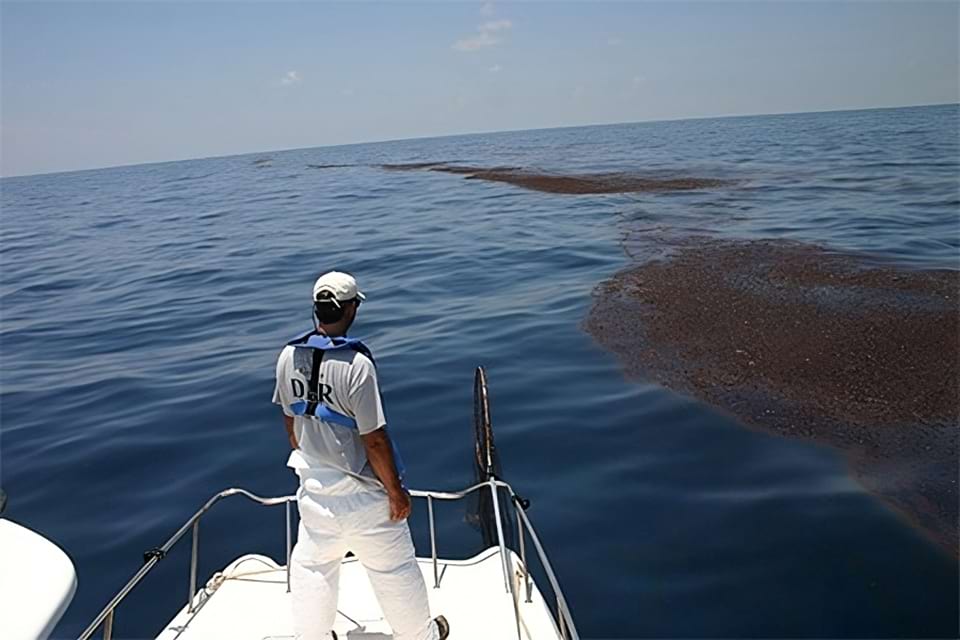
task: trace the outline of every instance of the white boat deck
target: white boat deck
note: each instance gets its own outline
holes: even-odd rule
[[[562,637],[551,614],[535,584],[531,583],[531,601],[526,603],[520,558],[509,551],[520,622],[519,629],[512,596],[506,589],[499,548],[493,547],[468,560],[437,560],[441,586],[434,588],[433,565],[430,559],[417,559],[426,582],[432,616],[443,614],[450,623],[450,640],[507,640],[518,637],[524,640],[556,640]],[[214,576],[196,596],[192,614],[185,606],[158,636],[158,640],[190,640],[205,639],[258,640],[293,638],[290,598],[286,588],[286,568],[261,555],[245,555]],[[340,574],[340,592],[335,630],[341,640],[388,640],[393,635],[382,615],[363,566],[353,557],[344,559]]]

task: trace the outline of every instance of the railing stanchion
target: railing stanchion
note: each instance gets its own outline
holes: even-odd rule
[[[568,606],[545,551],[534,528],[526,515],[521,509],[517,511],[521,517],[536,551],[541,565],[558,602],[557,611],[564,639],[579,640],[579,635],[570,615]]]
[[[192,546],[191,553],[190,576],[188,611],[192,613],[194,609],[194,603],[196,592],[197,575],[198,551],[199,519],[194,521],[192,528]]]
[[[434,588],[439,588],[439,580],[437,555],[436,538],[434,513],[433,500],[432,496],[427,495],[431,548],[431,552],[434,581]]]
[[[494,513],[502,565],[503,574],[507,593],[511,595],[515,616],[517,635],[518,640],[521,638],[521,629],[517,595],[514,588],[512,572],[512,563],[509,557],[504,537],[503,523],[499,506],[498,486],[498,482],[495,478],[491,478],[488,482],[492,495]]]
[[[286,590],[289,594],[291,590],[290,584],[291,572],[292,543],[291,508],[291,500],[286,500],[285,505],[286,533]]]
[[[499,500],[496,481],[492,479],[489,482],[489,487],[491,491],[500,552],[505,586],[507,593],[511,593],[511,581],[510,574],[507,563],[507,559],[503,531],[503,527],[500,515]]]
[[[565,620],[566,621],[565,613],[562,602],[559,596],[557,598],[557,609],[560,626],[561,637],[563,640],[567,640],[568,637]]]
[[[114,617],[114,611],[111,610],[104,621],[103,626],[103,640],[111,640],[112,638],[113,627]]]
[[[525,593],[524,602],[528,603],[532,603],[532,595],[530,573],[525,550],[525,531],[521,517],[518,510],[523,507],[515,503],[514,507],[517,512],[516,516],[517,520],[517,528],[519,540],[521,559],[523,566],[523,571],[525,587]]]

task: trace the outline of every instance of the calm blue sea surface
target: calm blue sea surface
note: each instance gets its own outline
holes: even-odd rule
[[[959,631],[957,563],[851,480],[843,457],[831,450],[742,428],[731,418],[656,385],[625,381],[616,359],[580,329],[596,284],[630,264],[622,240],[644,226],[663,234],[800,239],[844,251],[865,251],[913,268],[958,268],[959,107],[953,106],[652,123],[505,133],[298,150],[2,180],[1,396],[3,488],[10,494],[9,516],[51,537],[70,553],[79,571],[79,591],[57,635],[74,637],[141,564],[141,553],[161,543],[212,493],[235,484],[267,496],[293,492],[296,479],[285,466],[287,444],[278,410],[271,402],[275,358],[283,342],[310,327],[310,284],[332,267],[355,272],[368,296],[352,334],[365,338],[378,356],[389,422],[403,449],[412,487],[457,489],[472,482],[472,370],[480,363],[489,369],[494,423],[506,478],[533,502],[531,512],[585,638],[682,637],[955,637]],[[620,171],[735,179],[732,187],[684,193],[601,195],[548,194],[431,171],[389,172],[372,166],[314,169],[307,164],[369,164],[425,161],[534,167],[552,171]],[[243,552],[264,552],[283,562],[283,511],[227,501],[202,523],[200,575],[205,578]],[[118,635],[151,638],[186,600],[188,543],[165,560],[118,612]],[[440,554],[466,557],[481,546],[459,506],[440,511]],[[421,553],[429,555],[422,502],[413,520]]]

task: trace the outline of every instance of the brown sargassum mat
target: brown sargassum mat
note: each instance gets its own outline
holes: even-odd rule
[[[908,270],[804,244],[782,241],[730,241],[689,239],[667,258],[652,260],[622,272],[598,287],[594,305],[583,326],[597,341],[617,355],[630,375],[654,380],[734,414],[745,423],[787,436],[809,439],[842,449],[861,483],[917,525],[952,554],[957,555],[960,376],[957,371],[960,354],[960,272],[949,270]]]
[[[584,174],[553,173],[530,168],[516,167],[477,167],[438,162],[369,165],[357,164],[306,164],[309,169],[329,169],[349,167],[373,167],[389,171],[427,171],[459,175],[466,179],[505,183],[522,188],[548,193],[581,195],[590,194],[635,193],[697,190],[728,185],[733,181],[710,178],[679,176],[662,177],[634,172],[615,172]]]
[[[723,186],[731,183],[720,179],[677,176],[673,177],[656,177],[626,172],[597,173],[576,175],[552,173],[518,167],[493,167],[487,168],[428,162],[424,163],[394,164],[380,165],[382,169],[397,171],[423,170],[461,175],[468,179],[507,183],[519,187],[548,193],[567,194],[594,194],[681,191]]]

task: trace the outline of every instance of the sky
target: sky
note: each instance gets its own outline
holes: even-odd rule
[[[858,2],[428,2],[61,2],[0,0],[0,175],[7,176],[361,142],[479,132],[715,116],[816,111],[960,102],[960,1]]]

